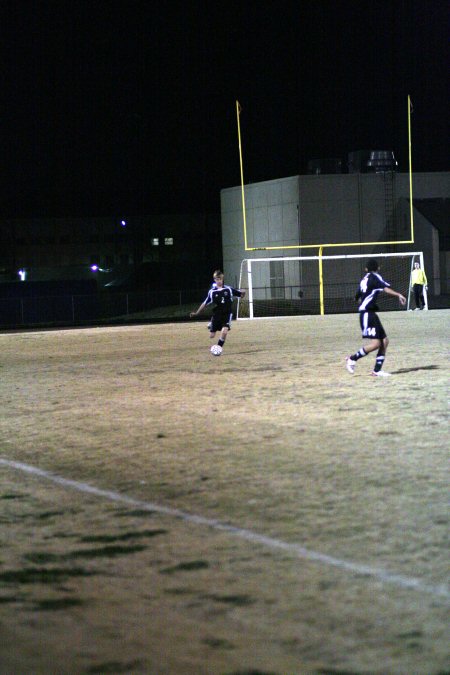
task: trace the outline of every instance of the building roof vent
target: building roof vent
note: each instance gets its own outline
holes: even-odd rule
[[[369,171],[374,171],[375,173],[392,172],[397,170],[398,164],[396,160],[392,151],[382,151],[371,151],[369,158],[367,161],[367,166]]]
[[[392,172],[397,170],[398,164],[392,151],[379,150],[375,151],[371,150],[360,150],[348,153],[348,167],[349,173],[373,173]]]

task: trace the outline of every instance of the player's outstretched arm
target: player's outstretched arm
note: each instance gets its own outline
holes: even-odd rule
[[[247,292],[243,289],[240,289],[232,287],[229,288],[231,288],[233,297],[241,297],[241,298],[245,297],[246,293]]]
[[[197,315],[202,312],[204,308],[206,305],[204,301],[197,310],[198,311],[192,312],[190,312],[190,318],[191,318]]]
[[[401,305],[405,305],[406,303],[406,298],[401,294],[389,287],[385,287],[384,290],[387,294],[398,298]]]

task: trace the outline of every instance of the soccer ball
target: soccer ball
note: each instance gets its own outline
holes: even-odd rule
[[[220,345],[216,344],[215,344],[211,346],[210,350],[212,354],[216,356],[220,356],[222,353],[222,348]]]

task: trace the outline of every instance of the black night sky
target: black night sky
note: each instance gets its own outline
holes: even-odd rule
[[[449,171],[449,65],[450,6],[447,0],[221,0],[147,0],[1,0],[2,64],[1,140],[2,144],[1,216],[10,218],[28,215],[93,215],[220,211],[219,189],[240,184],[240,176],[235,101],[240,100],[245,182],[277,178],[306,172],[308,159],[340,157],[345,165],[350,151],[365,149],[393,150],[402,171],[408,171],[407,94],[412,97],[413,171]]]

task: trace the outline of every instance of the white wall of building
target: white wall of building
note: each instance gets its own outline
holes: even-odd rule
[[[386,202],[389,191],[384,174],[355,174],[311,175],[295,176],[248,185],[244,189],[247,231],[247,247],[259,249],[272,246],[272,250],[245,251],[241,186],[221,190],[221,209],[224,270],[229,284],[238,285],[241,261],[245,258],[280,257],[318,255],[320,244],[353,244],[339,247],[325,246],[323,254],[369,254],[388,250],[387,246],[362,246],[354,245],[363,242],[391,241],[386,232]],[[402,244],[388,248],[392,251],[423,250],[432,293],[440,294],[440,272],[438,234],[421,214],[414,210],[414,245]],[[393,204],[396,216],[397,239],[405,241],[411,238],[409,203],[410,187],[409,174],[395,173],[391,184]],[[413,174],[413,198],[450,198],[450,172]],[[312,247],[299,249],[298,244]]]

